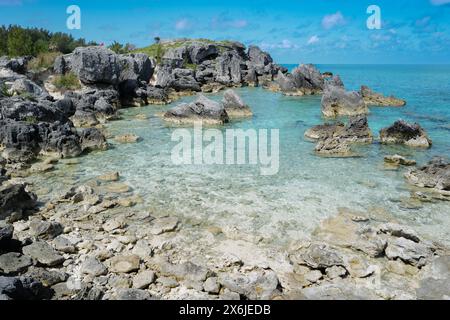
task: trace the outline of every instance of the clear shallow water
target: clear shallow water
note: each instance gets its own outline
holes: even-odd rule
[[[399,201],[409,197],[411,191],[403,178],[404,171],[384,171],[383,158],[387,154],[399,153],[423,163],[435,155],[450,156],[450,66],[319,66],[321,71],[330,71],[339,74],[348,88],[357,90],[362,83],[378,91],[407,99],[408,105],[404,108],[372,108],[368,120],[376,137],[381,128],[400,118],[410,121],[418,121],[428,132],[434,143],[430,150],[414,150],[406,148],[381,146],[377,143],[359,148],[362,158],[339,159],[321,158],[313,154],[314,144],[302,138],[305,130],[324,121],[320,109],[320,97],[287,97],[257,88],[244,88],[236,90],[255,113],[253,119],[233,122],[221,128],[261,128],[265,129],[276,128],[280,130],[280,170],[276,176],[260,176],[258,166],[176,166],[171,163],[171,151],[176,143],[171,141],[172,129],[154,114],[174,106],[135,108],[122,110],[123,120],[110,123],[107,127],[112,134],[135,133],[144,139],[140,143],[125,145],[115,144],[111,150],[82,157],[79,165],[71,166],[59,165],[60,171],[32,178],[46,185],[50,192],[40,197],[44,199],[55,193],[67,188],[67,179],[79,183],[109,171],[119,171],[124,181],[143,197],[144,203],[135,209],[166,213],[203,222],[197,228],[212,226],[235,228],[241,233],[261,236],[271,243],[287,243],[294,239],[306,239],[322,219],[337,214],[338,207],[347,207],[355,210],[383,212],[384,216],[412,226],[432,238],[450,244],[450,202],[425,203],[421,209],[404,209]],[[148,120],[136,120],[136,114],[147,114]],[[210,97],[221,100],[222,93]],[[173,104],[194,99],[187,97]]]

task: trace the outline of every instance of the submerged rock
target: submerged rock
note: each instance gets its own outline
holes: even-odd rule
[[[416,161],[414,160],[407,159],[404,157],[396,154],[396,155],[389,156],[385,156],[384,158],[384,162],[387,163],[397,165],[412,166],[416,164]]]
[[[184,103],[177,106],[168,111],[163,115],[163,119],[170,122],[179,123],[191,123],[201,121],[208,124],[223,124],[229,121],[228,115],[223,105],[207,98],[201,94],[193,103]]]
[[[404,106],[406,105],[406,101],[392,96],[387,97],[379,93],[374,92],[370,88],[366,86],[362,86],[360,90],[361,95],[363,98],[365,103],[370,106],[394,106],[399,107]]]
[[[318,142],[315,148],[315,151],[318,155],[332,157],[352,157],[356,155],[351,151],[350,144],[346,140],[336,137],[331,137],[325,139]]]
[[[432,140],[428,136],[424,129],[417,123],[413,124],[408,123],[402,120],[397,120],[392,126],[385,128],[380,131],[380,139],[383,144],[403,144],[412,147],[430,148],[432,144]]]
[[[420,187],[429,188],[434,189],[438,191],[450,191],[450,164],[442,158],[437,157],[432,159],[429,163],[424,166],[417,168],[412,169],[405,174],[406,180],[411,184]]]

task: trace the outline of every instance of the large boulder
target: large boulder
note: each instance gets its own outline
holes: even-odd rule
[[[16,150],[20,150],[27,151],[33,155],[37,154],[40,150],[40,144],[41,140],[39,127],[34,124],[30,124],[9,119],[4,120],[0,120],[0,143],[6,148],[3,154],[8,153],[9,155],[9,149]],[[3,157],[8,160],[6,156]]]
[[[52,123],[44,122],[33,124],[8,119],[6,120],[0,120],[0,142],[5,148],[2,155],[8,162],[15,163],[24,163],[31,162],[39,154],[61,157],[75,157],[79,155],[83,152],[82,143],[83,139],[73,126],[71,122],[62,123],[58,121]],[[103,141],[98,145],[103,146]],[[96,139],[94,141],[101,141]]]
[[[323,77],[319,71],[314,65],[310,64],[302,64],[293,70],[292,72],[296,85],[297,89],[301,91],[305,94],[314,94],[321,93],[324,87],[324,82]]]
[[[58,122],[53,123],[41,123],[39,126],[41,141],[41,154],[55,156],[65,158],[76,157],[83,153],[80,145],[80,138],[75,128],[68,123],[62,124]]]
[[[442,158],[437,157],[432,159],[429,163],[419,168],[412,169],[405,174],[407,181],[411,184],[421,187],[436,189],[437,190],[450,191],[450,164]]]
[[[67,115],[65,110],[61,110],[62,103],[54,103],[48,100],[43,99],[43,100],[32,101],[21,97],[5,98],[0,103],[0,119],[12,119],[18,121],[25,121],[31,123],[35,123],[43,121],[46,122],[50,122],[59,121],[64,122],[68,121]]]
[[[223,104],[211,100],[202,95],[200,95],[193,103],[183,103],[167,111],[163,116],[164,120],[177,123],[184,123],[203,122],[209,124],[223,124],[229,121],[229,118]]]
[[[429,148],[432,144],[432,140],[428,136],[424,129],[420,125],[416,123],[412,124],[406,122],[402,120],[398,120],[391,127],[383,128],[380,132],[380,139],[383,144],[403,144],[412,147],[416,147]]]
[[[285,74],[280,71],[278,71],[278,73],[276,77],[276,83],[279,88],[280,91],[287,95],[294,95],[298,94],[297,92],[297,88],[295,80],[292,74],[287,73]]]
[[[71,71],[75,73],[82,82],[86,84],[111,84],[115,85],[118,83],[121,70],[120,69],[120,65],[118,55],[112,51],[102,46],[96,47],[81,47],[75,49],[70,58],[70,65]]]
[[[36,196],[35,194],[27,192],[24,185],[18,184],[11,185],[5,186],[0,186],[0,220],[4,220],[9,218],[12,213],[18,214],[15,218],[19,218],[22,216],[23,210],[33,209],[36,205]]]
[[[229,117],[248,117],[253,115],[253,114],[249,106],[245,104],[243,100],[237,94],[234,90],[229,89],[225,91],[222,103]]]
[[[119,81],[134,80],[138,80],[143,81],[148,83],[153,75],[155,62],[150,59],[146,54],[140,53],[134,53],[136,54],[120,55],[118,57],[120,71]]]
[[[166,89],[152,86],[148,86],[146,90],[146,95],[147,103],[150,104],[165,104],[170,103],[170,100]]]
[[[404,106],[406,105],[406,101],[395,97],[393,96],[385,96],[379,93],[377,93],[370,89],[369,87],[365,86],[361,86],[360,92],[363,98],[365,103],[370,106],[390,106],[399,107]]]
[[[353,91],[349,92],[344,89],[337,80],[333,80],[335,81],[326,82],[324,86],[324,91],[321,102],[322,108],[322,112],[325,117],[348,116],[359,115],[368,113],[368,109],[360,93]]]
[[[255,46],[249,46],[247,55],[249,60],[254,67],[263,67],[268,65],[273,62],[273,60],[271,56],[266,52],[262,51],[259,47]]]
[[[80,134],[80,139],[81,149],[84,151],[105,150],[108,148],[108,144],[105,137],[101,132],[101,131],[95,128],[88,128],[83,130],[82,130]]]

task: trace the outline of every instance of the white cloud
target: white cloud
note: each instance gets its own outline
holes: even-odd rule
[[[312,45],[317,43],[321,40],[320,39],[317,35],[312,35],[314,36],[311,36],[307,42],[308,45]]]
[[[223,13],[220,15],[212,18],[211,23],[211,27],[214,29],[220,29],[222,30],[232,28],[239,29],[244,28],[249,26],[249,22],[245,19],[235,19],[229,16],[228,15],[228,14]]]
[[[264,42],[260,44],[260,46],[263,50],[274,49],[296,49],[300,47],[289,40],[287,39],[283,39],[281,42],[277,43],[268,43]]]
[[[344,17],[340,11],[337,12],[333,14],[327,15],[322,19],[322,24],[323,28],[328,29],[330,29],[336,26],[341,26],[346,24],[346,21]]]
[[[230,26],[234,27],[235,28],[243,28],[247,26],[248,24],[247,20],[235,20],[230,22]]]
[[[177,20],[175,24],[175,29],[179,31],[181,31],[189,29],[191,26],[191,24],[189,20],[185,18],[182,19],[178,20]]]
[[[450,0],[430,0],[431,4],[437,6],[443,5],[446,4],[450,4]]]

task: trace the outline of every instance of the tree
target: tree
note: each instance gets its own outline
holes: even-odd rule
[[[11,56],[18,56],[33,55],[33,45],[31,36],[23,29],[15,26],[10,28],[7,41],[8,53]]]
[[[51,49],[54,51],[58,51],[65,54],[70,53],[75,49],[76,45],[72,36],[68,34],[57,32],[52,35],[50,42]]]
[[[40,53],[44,53],[49,51],[49,42],[43,39],[39,39],[34,43],[33,54],[35,56],[39,55]]]
[[[8,37],[8,33],[7,29],[3,26],[1,26],[0,29],[0,56],[7,55],[8,53],[7,43]]]
[[[119,43],[116,41],[115,41],[109,46],[108,47],[108,48],[118,54],[123,53],[124,49],[123,45]]]

